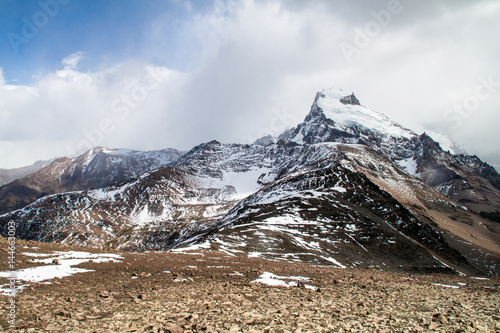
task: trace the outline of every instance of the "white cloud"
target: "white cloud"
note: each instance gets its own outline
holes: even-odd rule
[[[31,163],[36,159],[65,155],[72,150],[80,152],[91,144],[142,149],[172,147],[187,149],[199,143],[215,139],[225,142],[248,142],[263,134],[277,134],[287,126],[294,126],[305,118],[317,90],[334,86],[354,91],[364,105],[383,113],[418,132],[428,129],[439,130],[450,136],[468,151],[500,162],[500,149],[484,142],[500,142],[500,134],[495,127],[500,121],[497,107],[500,103],[500,87],[485,100],[456,129],[444,116],[445,112],[474,92],[481,78],[490,76],[500,82],[500,69],[497,61],[500,49],[496,40],[500,24],[497,19],[500,9],[498,2],[480,1],[472,3],[465,1],[429,3],[402,1],[403,11],[392,16],[390,23],[348,62],[339,46],[341,42],[353,43],[357,31],[374,19],[370,11],[387,10],[387,1],[350,3],[339,1],[308,2],[246,1],[218,1],[212,12],[194,14],[189,26],[182,34],[187,46],[182,52],[197,51],[196,62],[184,73],[132,60],[107,69],[85,72],[78,71],[78,64],[85,55],[80,51],[62,60],[63,68],[42,78],[32,86],[7,86],[0,71],[0,141],[4,142],[0,167]],[[165,53],[176,52],[160,42],[163,30],[171,28],[171,23],[154,20],[144,36],[151,39],[143,43],[156,50],[161,46]],[[35,142],[43,142],[44,151]]]
[[[136,63],[125,63],[110,69],[89,73],[84,73],[71,69],[62,69],[43,78],[34,86],[0,86],[0,100],[4,101],[0,113],[0,141],[3,142],[2,161],[6,167],[25,164],[36,159],[46,159],[55,156],[64,156],[75,152],[79,153],[93,145],[130,146],[140,149],[144,142],[141,138],[149,131],[136,125],[162,108],[163,103],[159,97],[154,95],[154,90],[163,91],[162,85],[176,73],[163,68],[158,68]],[[156,73],[151,76],[148,71],[151,67]],[[25,158],[20,158],[19,150],[26,154]],[[161,126],[153,122],[148,125]],[[39,147],[46,145],[45,150]],[[168,94],[161,97],[168,98]]]
[[[84,58],[84,52],[77,52],[67,57],[62,60],[62,64],[63,64],[65,69],[73,70],[77,68],[78,63]]]

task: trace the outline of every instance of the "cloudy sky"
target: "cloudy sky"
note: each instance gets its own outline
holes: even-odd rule
[[[355,1],[345,0],[288,1],[268,0],[214,0],[210,1],[156,0],[84,0],[1,0],[0,5],[0,169],[31,164],[37,160],[80,153],[95,145],[146,150],[170,147],[186,150],[197,144],[215,139],[224,142],[248,143],[263,135],[276,135],[302,121],[308,111],[317,91],[331,87],[354,91],[361,103],[420,133],[431,130],[446,134],[467,150],[498,167],[500,163],[500,39],[500,2],[485,0],[418,1],[414,0]]]

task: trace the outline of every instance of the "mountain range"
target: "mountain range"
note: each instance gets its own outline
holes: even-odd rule
[[[16,236],[23,239],[133,250],[162,250],[191,245],[222,251],[232,255],[242,255],[336,266],[427,272],[456,272],[470,274],[498,274],[500,270],[500,176],[495,169],[477,157],[446,151],[426,133],[420,135],[363,106],[353,93],[345,93],[337,88],[317,92],[310,110],[303,122],[276,137],[261,138],[252,144],[225,144],[215,141],[201,144],[186,152],[169,149],[145,152],[97,147],[78,157],[58,159],[38,171],[0,187],[0,234],[6,237],[8,221],[16,221]]]
[[[51,164],[21,178],[16,179],[0,188],[0,214],[26,206],[34,201],[47,195],[75,190],[92,189],[98,188],[134,178],[146,172],[168,164],[183,154],[175,149],[168,149],[146,152],[122,149],[112,149],[97,147],[76,158],[63,158],[55,159]]]

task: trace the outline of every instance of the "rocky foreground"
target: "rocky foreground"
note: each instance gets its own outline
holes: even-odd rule
[[[148,253],[115,253],[122,257],[119,262],[88,262],[75,266],[93,271],[36,283],[22,282],[27,285],[16,297],[16,329],[8,324],[9,295],[0,295],[0,329],[10,332],[265,332],[500,332],[500,279],[496,277],[481,278],[456,275],[419,275],[365,270],[343,269],[229,256],[218,252],[200,252],[191,253],[154,252]],[[16,255],[17,269],[41,266],[33,261],[34,256],[22,253],[51,253],[55,251],[82,251],[104,253],[108,251],[23,241],[19,240]],[[0,271],[7,271],[7,241],[0,238]],[[275,274],[274,280],[262,280],[288,286],[272,286],[252,281],[271,276],[265,272]],[[0,278],[0,284],[6,284],[8,279]],[[53,267],[62,264],[54,259]]]

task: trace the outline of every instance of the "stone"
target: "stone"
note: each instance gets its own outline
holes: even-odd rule
[[[439,326],[439,324],[438,323],[433,321],[433,322],[430,323],[427,328],[430,330],[434,330],[438,328]]]
[[[231,333],[239,333],[240,331],[240,327],[238,325],[235,325],[231,326],[231,327],[229,331]]]
[[[448,324],[448,319],[441,313],[437,313],[433,315],[432,321],[437,323],[445,325]]]
[[[455,289],[433,286],[432,283],[455,285],[457,276],[431,275],[413,276],[410,283],[399,274],[361,270],[320,268],[283,262],[266,262],[263,270],[282,276],[309,276],[313,282],[305,282],[321,288],[321,294],[308,289],[266,286],[250,283],[260,275],[248,271],[255,270],[260,258],[226,258],[219,254],[211,256],[225,258],[212,260],[208,256],[144,252],[146,253],[120,253],[124,258],[122,263],[95,264],[97,270],[59,280],[61,284],[33,284],[18,295],[20,313],[33,322],[20,321],[21,330],[43,331],[45,327],[63,332],[229,332],[231,328],[235,332],[414,332],[500,332],[500,313],[498,309],[498,294],[481,285],[498,285],[500,281],[496,276],[486,280],[471,281],[475,287]],[[186,267],[194,264],[196,259],[198,266],[193,283],[173,283],[171,275],[162,271],[177,271],[187,279]],[[245,272],[245,276],[237,279],[226,272]],[[40,253],[58,250],[41,245]],[[141,278],[129,279],[134,270]],[[135,264],[126,265],[135,257],[139,258]],[[144,277],[144,271],[153,273],[151,277]],[[207,279],[212,273],[217,279]],[[341,282],[337,285],[331,282],[335,280]]]
[[[53,317],[51,316],[53,315],[47,314],[44,315],[38,318],[43,322],[46,322],[51,321]]]
[[[55,316],[60,316],[70,318],[72,317],[71,313],[65,310],[59,310],[54,313]]]
[[[166,332],[173,333],[184,333],[184,330],[179,326],[175,324],[170,324],[172,325],[167,325],[165,328]]]

